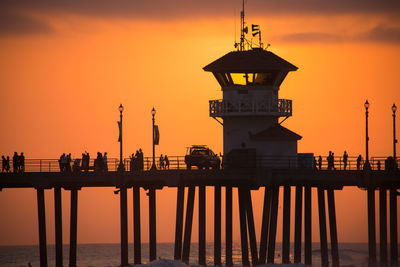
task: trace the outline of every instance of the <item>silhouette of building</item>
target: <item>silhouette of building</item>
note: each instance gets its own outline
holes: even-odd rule
[[[212,72],[220,85],[223,93],[223,99],[209,101],[209,108],[210,116],[220,122],[223,126],[223,144],[224,156],[233,151],[255,149],[257,158],[270,158],[269,165],[275,166],[281,164],[277,161],[271,159],[293,158],[293,164],[297,164],[297,141],[303,137],[282,126],[279,121],[281,117],[281,122],[292,115],[292,100],[280,99],[278,95],[280,87],[286,76],[291,71],[296,71],[298,68],[275,54],[260,47],[231,52],[204,67],[205,71]]]

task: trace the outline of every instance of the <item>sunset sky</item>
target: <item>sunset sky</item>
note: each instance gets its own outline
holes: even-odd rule
[[[234,41],[238,40],[241,0],[197,1],[158,0],[136,1],[121,0],[53,1],[7,0],[0,3],[0,112],[1,116],[0,155],[12,155],[13,151],[24,152],[27,158],[57,158],[64,152],[78,158],[85,149],[92,154],[107,151],[110,158],[118,158],[119,150],[117,121],[119,117],[118,106],[124,104],[124,157],[142,147],[146,157],[151,155],[151,108],[157,108],[156,123],[160,128],[161,137],[157,152],[171,156],[184,155],[187,147],[194,144],[207,144],[217,153],[222,152],[222,127],[208,115],[208,100],[223,98],[221,90],[213,75],[202,70],[204,66],[233,50]],[[391,107],[394,102],[400,108],[399,64],[400,58],[400,1],[350,0],[325,1],[309,0],[246,0],[246,20],[248,24],[260,24],[264,43],[271,44],[269,50],[297,66],[298,70],[289,74],[281,87],[278,97],[293,100],[293,116],[282,124],[303,137],[298,144],[298,151],[326,155],[330,149],[339,157],[345,149],[352,156],[365,153],[365,111],[363,105],[367,98],[370,103],[370,156],[392,156],[393,138]],[[119,243],[119,196],[108,189],[84,189],[79,192],[78,223],[78,243]],[[0,245],[38,244],[36,192],[32,189],[3,189],[0,193]],[[336,194],[339,242],[367,242],[366,192],[348,188]],[[159,242],[172,242],[174,233],[176,189],[165,189],[157,195],[158,212],[157,238]],[[46,190],[47,243],[54,243],[54,222],[53,191]],[[69,242],[69,192],[63,191],[64,244]],[[147,198],[142,190],[142,241],[148,241]],[[256,223],[259,232],[263,189],[253,194]],[[130,190],[128,201],[130,237],[132,243],[132,198]],[[313,241],[318,241],[317,215],[315,206],[313,217]],[[212,215],[207,217],[207,240],[212,241]],[[213,189],[207,191],[209,210],[208,214],[212,214]],[[239,241],[238,218],[236,209],[235,238]],[[197,226],[194,226],[193,239],[197,243]]]

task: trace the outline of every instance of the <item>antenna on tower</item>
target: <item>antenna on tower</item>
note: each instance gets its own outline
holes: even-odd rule
[[[245,17],[244,8],[244,0],[242,0],[242,4],[241,19],[241,34],[239,50],[242,51],[244,50],[245,40],[244,34],[248,32],[248,28],[244,26],[246,25],[245,24],[244,15]]]

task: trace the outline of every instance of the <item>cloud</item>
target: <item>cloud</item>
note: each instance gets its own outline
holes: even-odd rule
[[[365,41],[372,41],[390,43],[400,43],[400,27],[391,27],[383,25],[379,25],[367,32],[361,35],[359,39]]]
[[[290,43],[327,43],[350,42],[369,42],[392,43],[400,43],[400,27],[389,26],[385,25],[379,25],[360,34],[352,35],[347,35],[339,33],[335,34],[320,32],[307,32],[297,33],[280,36],[279,40]]]
[[[0,35],[18,35],[29,34],[48,33],[52,32],[52,28],[46,23],[31,17],[23,15],[17,13],[8,12],[8,13],[0,14]]]

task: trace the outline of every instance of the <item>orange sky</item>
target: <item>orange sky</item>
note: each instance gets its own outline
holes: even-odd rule
[[[208,116],[208,100],[222,98],[220,88],[212,75],[203,71],[202,67],[232,50],[234,39],[234,8],[239,9],[237,4],[228,15],[190,16],[179,16],[172,19],[120,16],[107,17],[70,11],[54,13],[47,11],[27,10],[25,14],[47,25],[52,30],[40,32],[0,32],[0,111],[2,115],[2,129],[0,133],[0,153],[6,155],[23,151],[27,158],[58,158],[64,151],[78,157],[85,149],[92,154],[108,151],[110,157],[118,157],[117,126],[119,103],[124,104],[124,153],[126,157],[140,147],[148,157],[151,152],[151,107],[157,108],[156,123],[160,126],[161,138],[156,154],[184,155],[185,147],[195,144],[207,144],[216,152],[222,152],[222,127]],[[385,156],[392,154],[392,124],[391,107],[394,102],[400,107],[400,98],[397,67],[400,57],[399,19],[384,12],[371,14],[354,12],[329,14],[285,13],[263,15],[261,11],[255,15],[248,14],[248,22],[261,24],[264,42],[272,44],[270,50],[298,67],[298,71],[289,74],[281,86],[280,98],[293,99],[293,116],[283,125],[304,137],[299,142],[299,151],[325,155],[330,150],[341,156],[345,149],[352,157],[364,152],[364,103],[367,98],[370,103],[370,155]],[[119,242],[119,198],[109,189],[83,189],[79,194],[78,243]],[[36,195],[34,190],[3,189],[0,193],[0,245],[38,244]],[[367,238],[366,209],[366,193],[357,189],[346,189],[336,194],[339,242],[365,242]],[[158,193],[158,242],[173,242],[175,211],[175,188]],[[49,190],[46,194],[48,233],[48,243],[54,243],[53,195]],[[64,242],[69,241],[69,193],[64,193]],[[262,194],[261,190],[254,193],[254,205],[256,220],[259,229]],[[142,192],[143,222],[143,240],[147,241],[147,200]],[[207,239],[212,240],[212,217],[209,215]],[[209,189],[208,204],[212,215],[212,189]],[[313,240],[318,242],[318,230],[315,223]],[[132,221],[131,197],[129,193],[129,217]],[[238,228],[235,223],[235,239],[239,241]],[[197,241],[197,229],[195,225],[193,238]],[[316,209],[312,221],[317,222]],[[352,215],[358,220],[348,220]]]

